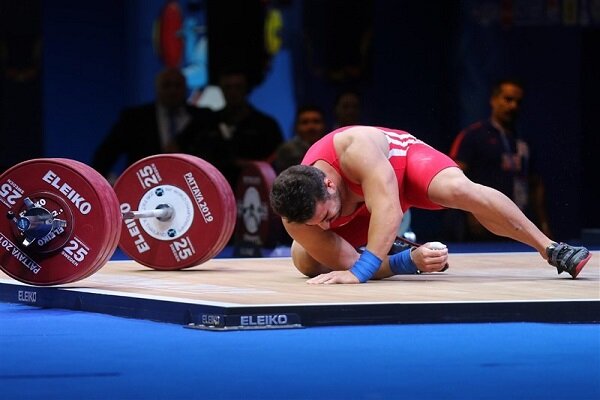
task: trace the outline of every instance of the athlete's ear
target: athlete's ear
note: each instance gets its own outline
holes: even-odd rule
[[[330,192],[334,191],[335,189],[335,184],[330,178],[326,177],[324,179],[324,183],[326,187],[326,189]]]

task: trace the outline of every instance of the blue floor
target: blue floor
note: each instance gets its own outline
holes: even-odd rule
[[[528,323],[354,326],[265,331],[211,332],[193,330],[174,325],[73,311],[36,309],[23,305],[0,303],[0,399],[304,399],[559,399],[600,400],[600,324],[573,325]]]
[[[45,399],[328,399],[491,399],[557,399],[600,400],[600,324],[555,324],[521,323],[417,325],[350,326],[264,331],[210,332],[187,329],[177,325],[73,311],[40,309],[17,304],[0,303],[0,400]],[[452,252],[533,251],[522,244],[509,243],[448,244]],[[218,257],[230,257],[232,249],[227,247]],[[118,250],[112,259],[127,258]],[[286,249],[281,248],[276,255],[285,255]]]

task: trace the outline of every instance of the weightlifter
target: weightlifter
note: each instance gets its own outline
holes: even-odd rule
[[[400,130],[368,126],[351,126],[338,129],[326,135],[311,147],[300,165],[288,168],[275,179],[270,196],[271,206],[282,219],[284,227],[293,239],[292,256],[294,264],[299,271],[311,278],[307,282],[313,284],[361,283],[371,279],[381,279],[397,274],[409,274],[440,271],[445,268],[448,257],[448,249],[432,249],[428,244],[387,257],[388,252],[394,241],[404,212],[412,207],[427,209],[455,208],[470,212],[485,227],[496,235],[508,237],[533,247],[560,273],[566,271],[575,279],[591,256],[587,249],[553,241],[541,232],[508,197],[496,190],[473,182],[466,177],[453,160],[410,134]],[[366,243],[366,248],[361,254],[355,249]]]

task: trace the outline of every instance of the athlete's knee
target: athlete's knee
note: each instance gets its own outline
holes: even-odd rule
[[[308,277],[314,277],[324,273],[331,272],[331,269],[326,268],[317,261],[298,243],[294,241],[291,247],[291,253],[292,261],[297,270],[303,274]]]
[[[450,190],[451,194],[449,202],[451,208],[457,208],[474,213],[477,212],[488,209],[498,202],[498,200],[506,197],[506,196],[494,188],[477,183],[474,182],[465,177],[465,179],[453,181]]]
[[[478,185],[468,179],[460,169],[456,168],[449,168],[440,172],[431,182],[429,190],[429,195],[431,200],[439,204],[449,207],[455,207],[468,200],[479,190]]]

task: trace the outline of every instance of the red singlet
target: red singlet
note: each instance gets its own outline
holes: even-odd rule
[[[399,191],[399,199],[403,213],[411,207],[426,209],[442,209],[443,207],[430,201],[427,193],[429,185],[434,176],[442,170],[449,167],[456,167],[457,165],[452,159],[404,131],[380,127],[376,127],[386,135],[389,145],[388,158],[396,174]],[[362,189],[359,184],[349,181],[340,168],[339,159],[334,147],[333,139],[336,134],[341,134],[353,126],[348,126],[336,130],[326,135],[310,147],[301,164],[311,165],[320,160],[327,162],[338,172],[349,189],[362,196]],[[364,203],[350,215],[340,217],[331,222],[331,229],[356,247],[366,244],[370,215]]]

